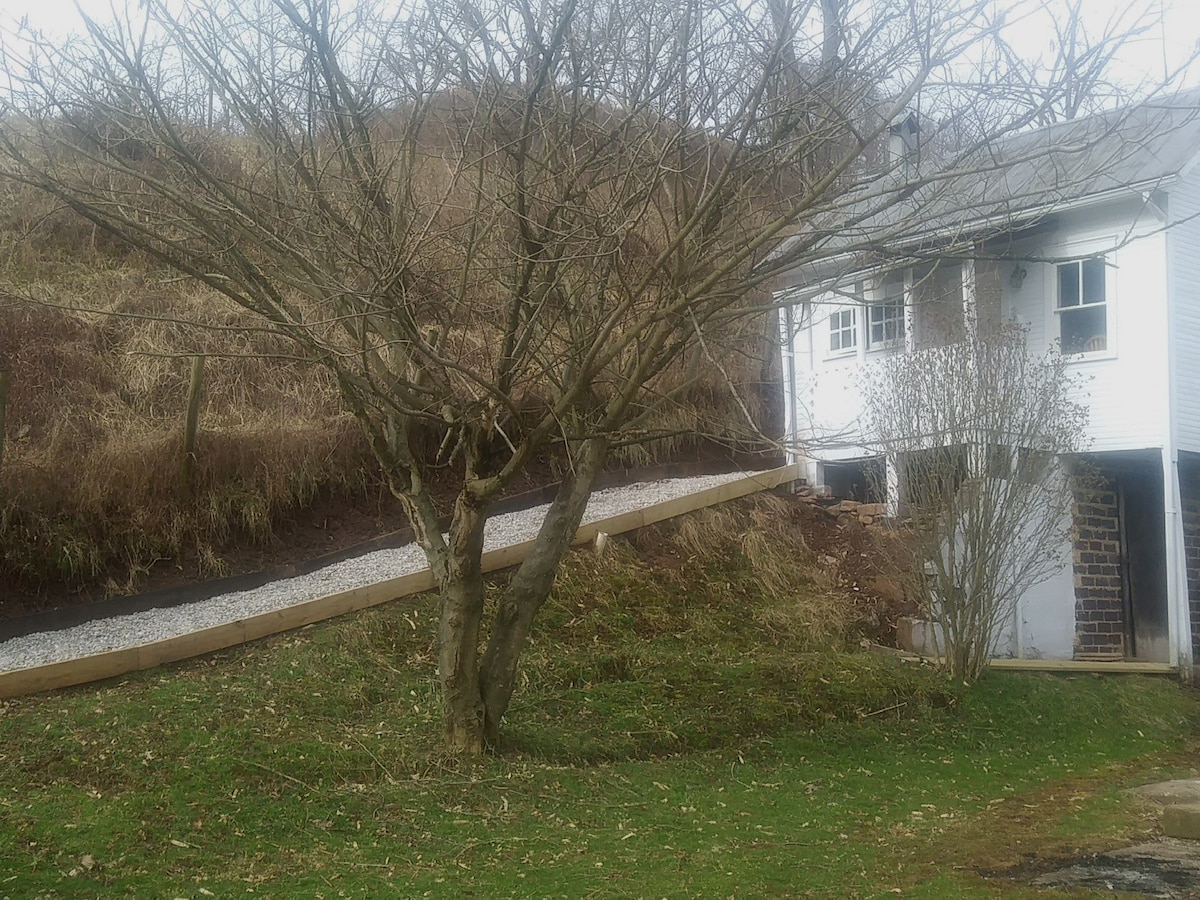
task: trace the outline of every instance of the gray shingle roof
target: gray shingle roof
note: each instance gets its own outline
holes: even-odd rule
[[[894,253],[917,244],[933,244],[1006,231],[1116,191],[1153,189],[1177,177],[1200,153],[1200,92],[1192,91],[1013,135],[977,147],[955,158],[920,165],[915,176],[906,181],[893,173],[870,183],[842,201],[817,231],[824,232],[818,257],[842,254],[858,257],[857,269],[870,265],[870,255]],[[813,275],[826,266],[817,261],[809,265]],[[815,237],[813,230],[792,240]],[[841,255],[839,265],[844,271],[848,260]]]
[[[1190,93],[1058,124],[1015,135],[979,149],[967,162],[974,167],[993,165],[993,170],[953,177],[951,181],[957,188],[977,195],[984,206],[999,203],[1015,209],[1062,204],[1125,187],[1158,183],[1177,175],[1200,151],[1200,94]]]

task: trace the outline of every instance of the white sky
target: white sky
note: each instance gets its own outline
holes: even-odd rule
[[[1114,20],[1134,21],[1139,11],[1148,11],[1160,20],[1149,33],[1128,45],[1118,64],[1121,80],[1131,85],[1162,79],[1164,68],[1174,69],[1194,52],[1200,37],[1200,3],[1195,0],[1082,0],[1089,29],[1098,31]],[[56,34],[65,34],[78,28],[79,19],[74,0],[0,0],[0,25],[9,25],[25,16],[35,28]],[[1027,2],[1026,11],[1009,36],[1026,55],[1035,56],[1049,52],[1053,30],[1050,19],[1061,15],[1068,0],[995,0],[998,7]],[[80,6],[96,18],[107,18],[112,8],[124,6],[124,0],[79,0]],[[1187,81],[1192,84],[1200,82],[1200,73],[1194,73]]]

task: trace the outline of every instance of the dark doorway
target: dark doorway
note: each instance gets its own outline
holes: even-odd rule
[[[1164,488],[1160,456],[1155,452],[1153,461],[1127,463],[1115,467],[1121,538],[1122,569],[1124,586],[1128,655],[1137,660],[1165,662],[1169,659],[1166,546],[1165,541]]]
[[[823,481],[834,497],[857,501],[861,503],[879,503],[886,502],[886,477],[884,460],[879,458],[865,459],[833,463],[827,462],[823,464]]]

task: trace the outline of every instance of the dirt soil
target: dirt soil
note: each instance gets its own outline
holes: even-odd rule
[[[895,646],[897,622],[899,618],[916,614],[916,604],[906,593],[900,575],[912,563],[898,533],[885,522],[863,526],[855,517],[839,514],[834,502],[802,495],[793,497],[793,524],[802,530],[806,543],[823,562],[835,569],[839,586],[853,597],[866,616],[867,637],[878,643],[890,647]]]

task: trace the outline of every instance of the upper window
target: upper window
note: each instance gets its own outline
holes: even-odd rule
[[[830,325],[830,352],[837,352],[854,349],[856,345],[855,310],[851,308],[832,312],[829,319]]]
[[[904,339],[904,284],[898,281],[889,281],[884,284],[882,302],[868,307],[868,323],[867,346],[873,348],[895,346]]]
[[[1074,354],[1101,351],[1108,349],[1106,267],[1103,256],[1057,265],[1057,295],[1056,312],[1059,317],[1061,349],[1063,353]]]

